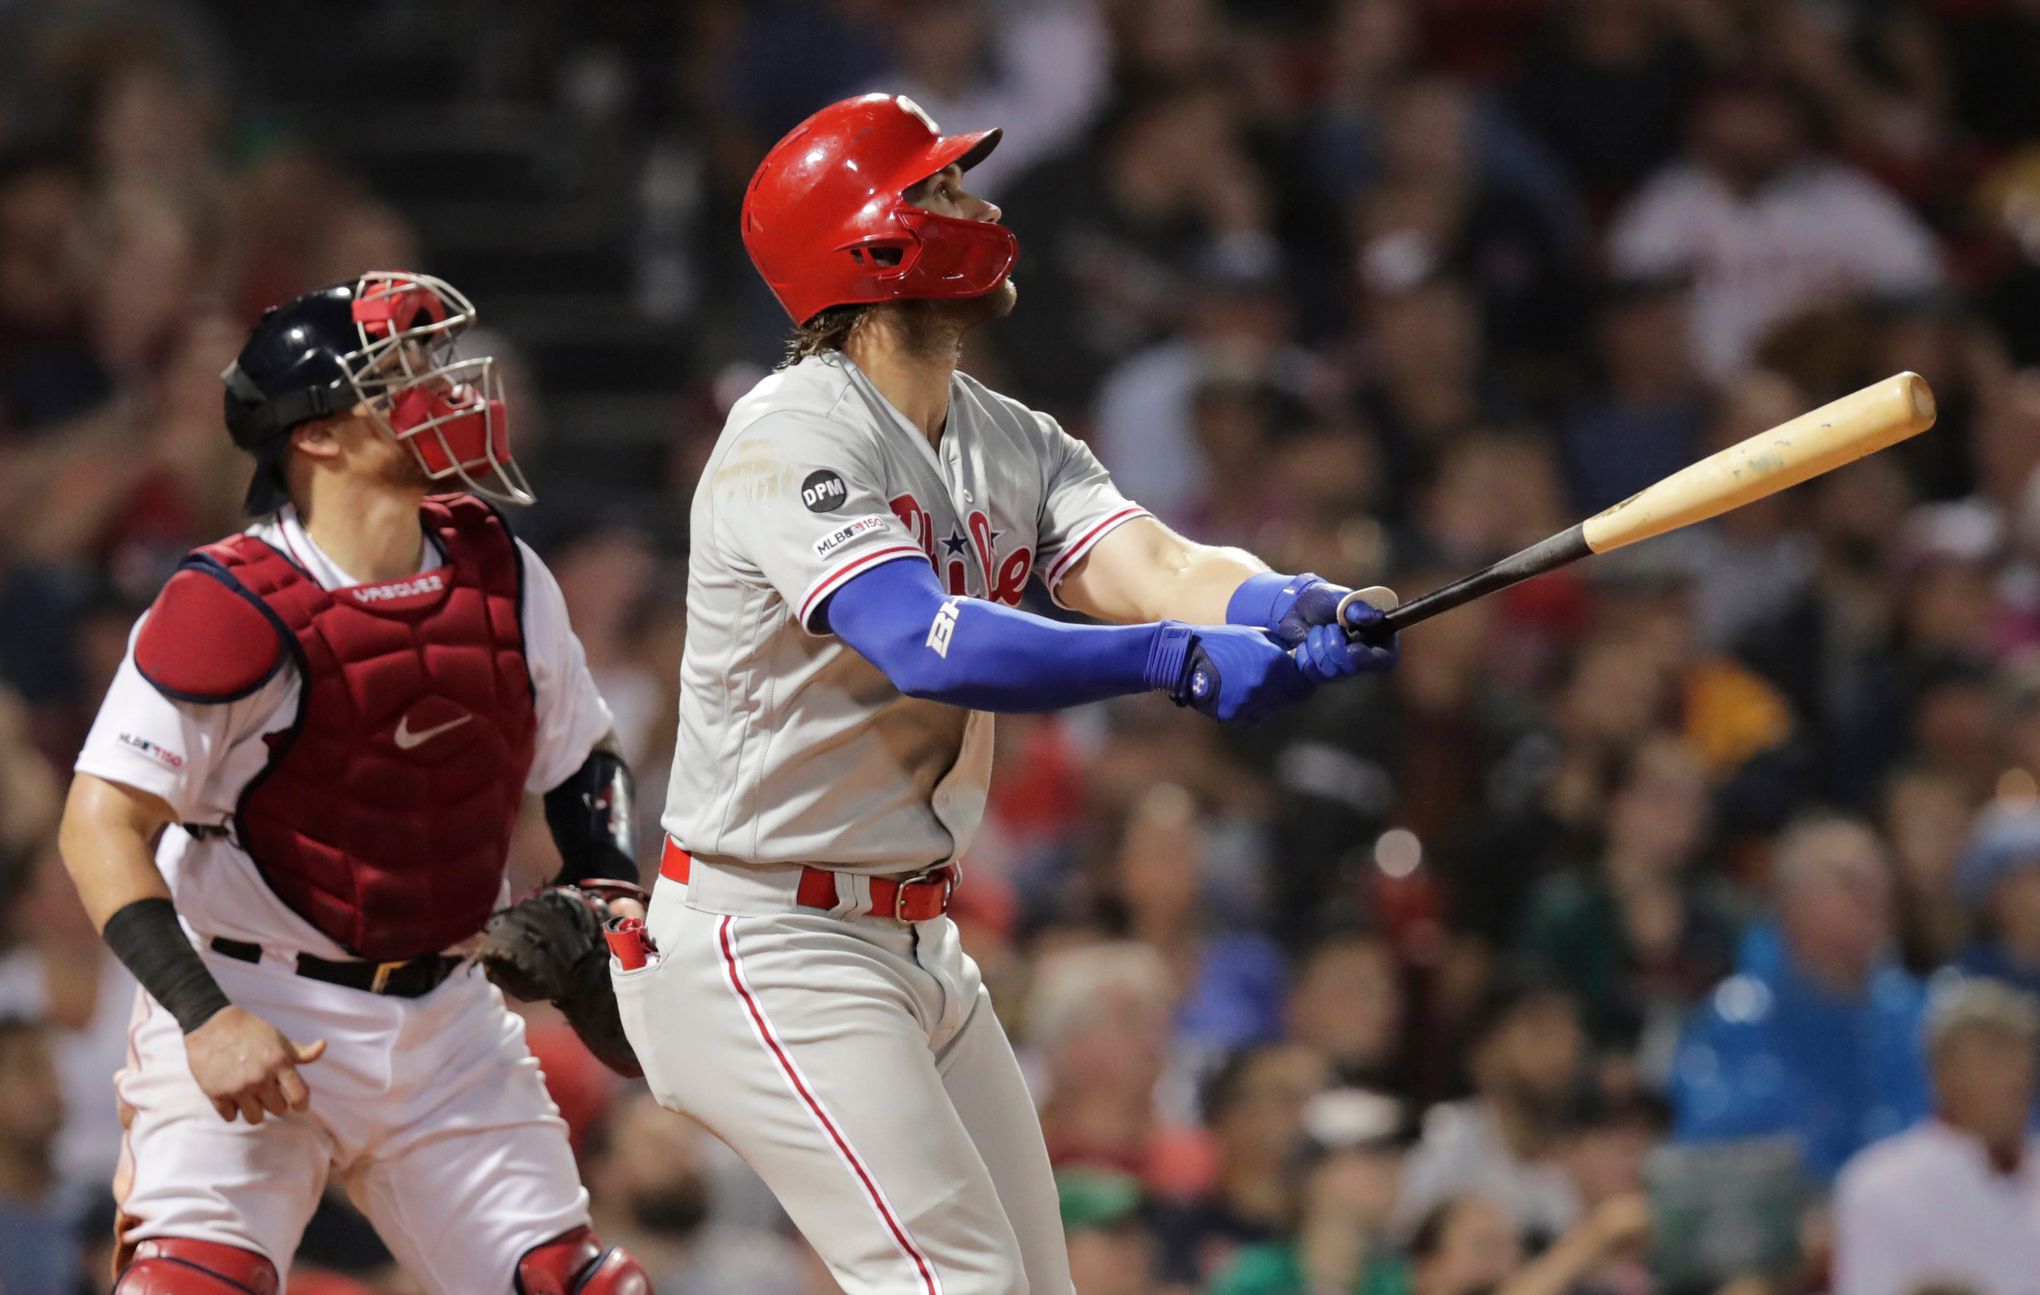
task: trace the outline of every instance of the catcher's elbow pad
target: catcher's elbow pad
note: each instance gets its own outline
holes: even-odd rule
[[[593,752],[575,774],[543,796],[547,823],[564,864],[558,882],[572,885],[590,879],[638,881],[633,825],[634,782],[627,764],[613,751],[599,749]]]

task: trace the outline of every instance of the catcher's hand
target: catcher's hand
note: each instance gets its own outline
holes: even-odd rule
[[[609,911],[604,897],[572,886],[552,887],[493,914],[485,925],[477,956],[490,980],[510,995],[523,1001],[549,1000],[560,1009],[594,1056],[624,1076],[637,1077],[643,1073],[621,1026],[607,965],[608,954],[602,928]]]

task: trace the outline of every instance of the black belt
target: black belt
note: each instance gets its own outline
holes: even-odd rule
[[[296,957],[295,975],[388,997],[418,998],[441,986],[463,963],[462,959],[444,955],[428,955],[395,962],[331,961],[301,952]],[[208,946],[224,956],[251,963],[260,962],[262,949],[259,944],[212,936]]]

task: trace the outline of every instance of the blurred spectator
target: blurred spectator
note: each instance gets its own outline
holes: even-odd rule
[[[972,170],[972,193],[996,201],[1002,184],[1040,159],[1062,150],[1088,125],[1103,99],[1112,51],[1097,0],[1026,0],[997,4],[982,0],[910,0],[895,11],[886,27],[896,64],[864,89],[910,96],[950,133],[998,127],[1006,133],[999,149]]]
[[[76,416],[107,397],[108,379],[85,334],[82,313],[82,251],[78,237],[88,199],[84,178],[75,161],[55,151],[25,150],[0,159],[0,464],[6,464],[9,441]]]
[[[1670,1088],[1680,1139],[1702,1141],[1792,1133],[1798,1138],[1807,1173],[1825,1182],[1856,1149],[1903,1126],[1926,1108],[1925,1083],[1918,1038],[1923,989],[1892,960],[1891,872],[1883,845],[1869,829],[1852,820],[1816,817],[1788,828],[1778,843],[1774,874],[1776,920],[1746,938],[1737,975],[1724,982],[1688,1027],[1675,1058]]]
[[[1161,956],[1177,989],[1176,1041],[1192,1063],[1239,1046],[1279,1037],[1286,970],[1280,951],[1266,936],[1223,920],[1223,834],[1218,824],[1203,814],[1189,791],[1170,782],[1151,786],[1128,807],[1107,891],[1116,922],[1128,937]]]
[[[109,1182],[118,1157],[123,1133],[111,1076],[128,1062],[128,1031],[135,1011],[136,986],[132,977],[100,939],[65,872],[52,834],[24,857],[26,876],[11,915],[0,900],[0,950],[0,1015],[23,1015],[42,1021],[44,1040],[69,1098],[65,1118],[57,1128],[56,1165],[67,1188],[81,1193]]]
[[[997,332],[996,344],[1031,401],[1050,410],[1078,409],[1111,364],[1171,332],[1193,283],[1215,274],[1264,274],[1278,263],[1265,184],[1222,86],[1210,82],[1156,90],[1108,115],[1091,144],[1045,161],[1011,182],[1004,220],[1027,237],[1027,267],[1014,278],[1028,300]]]
[[[1306,1108],[1292,1172],[1300,1180],[1294,1217],[1280,1239],[1242,1248],[1209,1289],[1213,1295],[1301,1295],[1305,1292],[1353,1292],[1357,1295],[1383,1295],[1408,1291],[1408,1272],[1389,1241],[1386,1228],[1397,1196],[1405,1121],[1399,1102],[1375,1094],[1348,1089],[1319,1092]]]
[[[1663,169],[1624,206],[1609,235],[1609,255],[1619,273],[1642,275],[1683,274],[1693,277],[1692,324],[1697,358],[1708,375],[1724,379],[1746,365],[1764,332],[1801,310],[1847,293],[1912,293],[1937,286],[1940,276],[1933,239],[1917,217],[1869,178],[1817,152],[1814,126],[1805,103],[1781,82],[1745,76],[1718,80],[1704,90],[1691,122],[1688,159]]]
[[[1511,96],[1513,107],[1543,144],[1568,166],[1590,202],[1599,207],[1643,180],[1675,152],[1688,98],[1700,73],[1700,51],[1689,30],[1702,6],[1653,4],[1646,0],[1575,0],[1554,6]]]
[[[1050,1157],[1058,1165],[1098,1165],[1140,1176],[1146,1172],[1156,1130],[1156,1090],[1165,1066],[1171,998],[1167,972],[1156,951],[1131,941],[1074,947],[1042,957],[1027,1000],[1023,1041],[1037,1067],[1034,1084]]]
[[[1687,285],[1678,278],[1638,278],[1614,282],[1604,289],[1594,333],[1601,380],[1589,401],[1570,415],[1562,429],[1572,500],[1581,512],[1597,512],[1699,458],[1705,411],[1702,386],[1693,370],[1687,326]]]
[[[1926,1023],[1935,1097],[1933,1117],[1856,1155],[1840,1173],[1835,1198],[1835,1295],[1906,1295],[1931,1283],[1994,1292],[2022,1289],[2040,1269],[2040,1139],[2028,1125],[2040,1089],[2040,1002],[1991,979],[1966,979],[1938,992]]]
[[[0,1291],[61,1295],[75,1288],[79,1247],[72,1228],[72,1204],[60,1191],[54,1152],[65,1104],[45,1027],[30,1018],[0,1015]]]
[[[809,1288],[799,1250],[788,1237],[718,1222],[705,1151],[709,1136],[697,1123],[660,1108],[649,1094],[638,1092],[617,1106],[588,1158],[588,1179],[596,1227],[607,1243],[627,1248],[643,1263],[660,1295],[804,1295]]]
[[[1557,1238],[1535,1258],[1525,1262],[1525,1245],[1505,1210],[1479,1195],[1458,1195],[1434,1207],[1419,1224],[1409,1245],[1414,1267],[1411,1295],[1563,1295],[1614,1254],[1634,1248],[1648,1235],[1649,1213],[1641,1197],[1625,1196],[1612,1200]]]
[[[1962,951],[1958,964],[1966,973],[2002,980],[2030,994],[2040,994],[2040,802],[2023,798],[1987,807],[1963,852],[1955,880],[1960,895],[1974,916],[1977,939]]]
[[[1649,1027],[1674,1036],[1685,1011],[1731,970],[1739,924],[1734,901],[1719,878],[1698,868],[1709,834],[1709,788],[1692,747],[1679,738],[1662,736],[1641,743],[1618,775],[1607,804],[1600,854],[1590,872],[1556,874],[1540,886],[1528,911],[1520,947],[1526,959],[1550,972],[1578,996],[1589,1038],[1600,1048],[1632,1055]]]
[[[1921,976],[1954,960],[1962,950],[1970,924],[1956,881],[1972,809],[1962,783],[1945,772],[1922,765],[1907,765],[1895,771],[1885,785],[1880,826],[1891,843],[1895,872],[1898,939],[1901,957],[1908,971]]]
[[[1348,219],[1361,290],[1394,293],[1447,273],[1463,279],[1476,297],[1487,342],[1505,358],[1561,352],[1577,337],[1580,235],[1570,195],[1534,143],[1519,136],[1507,119],[1483,119],[1467,90],[1444,78],[1415,77],[1392,90],[1384,103],[1379,136],[1379,175],[1350,205]]]
[[[1570,995],[1547,981],[1523,977],[1501,980],[1489,992],[1466,1029],[1464,1046],[1474,1091],[1470,1099],[1436,1105],[1424,1117],[1420,1140],[1410,1155],[1396,1209],[1397,1225],[1407,1234],[1445,1201],[1475,1191],[1499,1206],[1512,1229],[1543,1242],[1558,1236],[1576,1220],[1580,1206],[1577,1190],[1554,1158],[1562,1115],[1580,1066],[1583,1042],[1577,1007]]]
[[[1364,930],[1342,929],[1319,935],[1297,959],[1285,1017],[1289,1035],[1327,1060],[1339,1084],[1404,1099],[1410,1095],[1410,1080],[1401,1054],[1406,1021],[1403,977],[1393,949],[1381,936]]]
[[[1322,1058],[1298,1044],[1270,1044],[1244,1049],[1231,1056],[1203,1087],[1202,1113],[1215,1145],[1215,1176],[1210,1188],[1198,1199],[1165,1207],[1156,1220],[1162,1246],[1164,1275],[1169,1281],[1201,1285],[1224,1271],[1240,1247],[1269,1240],[1292,1217],[1294,1185],[1291,1160],[1309,1101],[1326,1087],[1328,1075]]]
[[[1147,1227],[1149,1207],[1139,1182],[1129,1176],[1103,1170],[1077,1168],[1058,1171],[1056,1177],[1061,1219],[1067,1244],[1073,1285],[1078,1295],[1148,1295],[1156,1290],[1150,1277],[1155,1265],[1156,1242]]]
[[[1226,388],[1257,389],[1278,400],[1299,402],[1324,381],[1321,363],[1292,341],[1292,311],[1284,300],[1280,281],[1264,273],[1207,275],[1193,287],[1177,334],[1128,357],[1102,378],[1095,410],[1095,447],[1122,490],[1174,526],[1194,532],[1216,504],[1279,503],[1251,485],[1266,464],[1254,463],[1248,482],[1236,483],[1227,473],[1239,467],[1239,453],[1221,463],[1211,452],[1225,448],[1198,434],[1199,397]],[[1273,447],[1271,442],[1243,447],[1266,458]]]

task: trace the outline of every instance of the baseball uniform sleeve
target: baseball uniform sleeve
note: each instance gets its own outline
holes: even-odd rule
[[[1036,413],[1042,432],[1046,467],[1041,516],[1037,530],[1036,574],[1054,597],[1060,580],[1099,540],[1121,525],[1147,514],[1146,510],[1126,499],[1088,446],[1063,430],[1053,417]]]
[[[264,721],[275,716],[282,699],[294,685],[294,674],[284,670],[250,696],[232,702],[212,703],[177,701],[165,695],[143,677],[134,662],[134,642],[146,614],[130,636],[128,651],[118,668],[73,769],[157,796],[172,808],[181,822],[208,823],[219,821],[232,812],[231,798],[221,795],[219,774],[234,744],[260,730]]]
[[[874,456],[828,419],[779,411],[760,418],[744,430],[712,467],[708,485],[712,538],[737,572],[773,588],[808,633],[826,633],[811,619],[832,593],[851,577],[886,562],[908,558],[926,559],[925,549],[892,510]]]
[[[564,596],[556,579],[537,554],[520,540],[518,545],[525,574],[523,621],[527,662],[535,694],[536,731],[533,763],[525,783],[527,792],[543,793],[566,781],[587,758],[594,746],[614,727],[614,718],[588,667],[584,647],[572,629]]]

